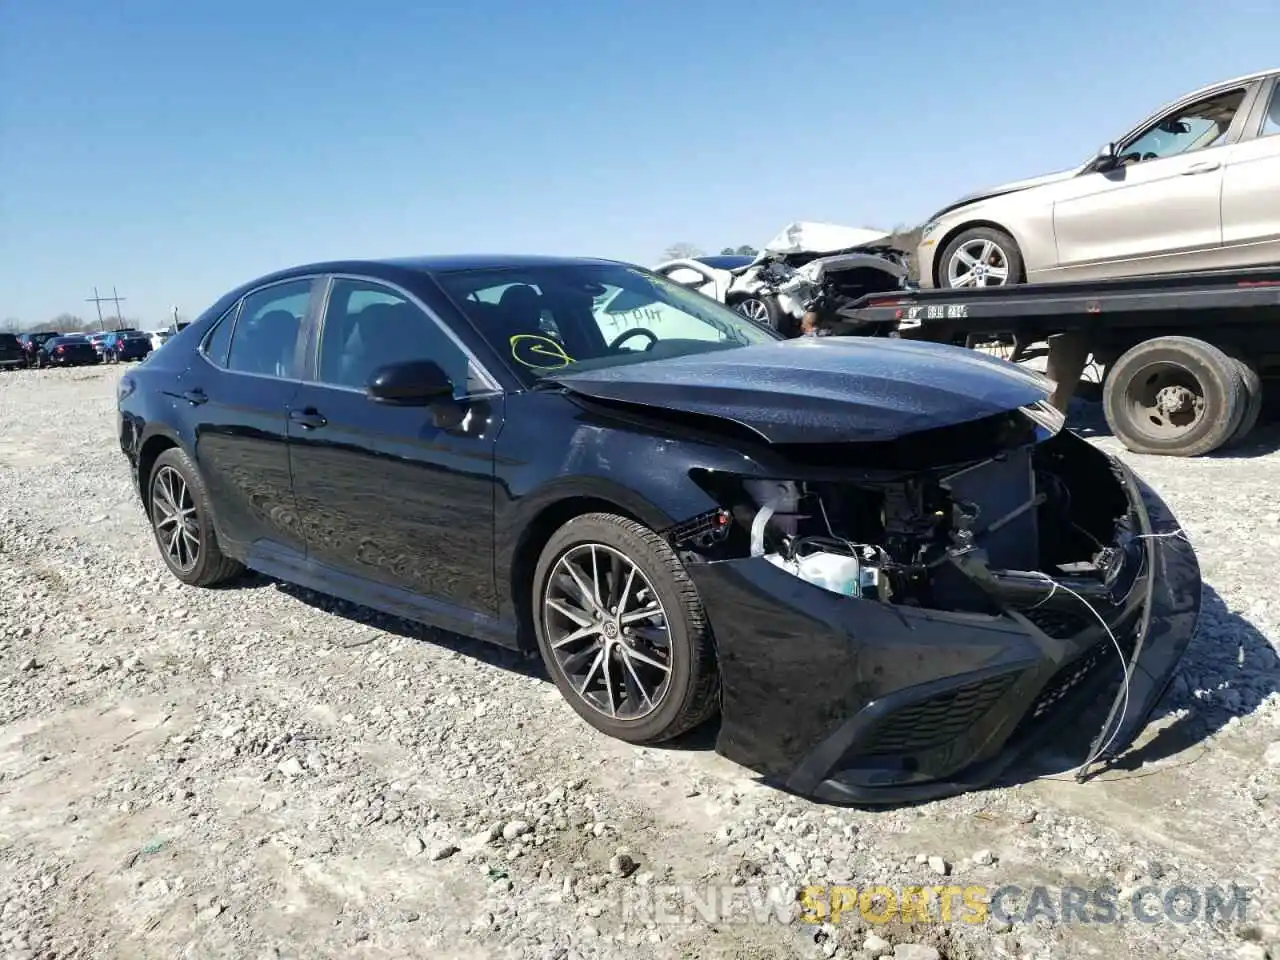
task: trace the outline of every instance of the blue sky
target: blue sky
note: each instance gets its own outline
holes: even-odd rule
[[[9,0],[0,4],[0,316],[40,322],[64,311],[89,316],[92,286],[120,288],[126,316],[159,325],[173,303],[193,317],[227,288],[270,270],[315,259],[464,251],[578,253],[654,263],[672,241],[691,241],[714,253],[723,245],[762,244],[793,218],[883,226],[917,221],[956,195],[987,184],[1067,167],[1163,102],[1206,82],[1280,65],[1280,4],[1260,2],[986,0],[982,3],[811,0],[803,5],[613,0],[476,0],[460,5],[276,0],[112,0]]]

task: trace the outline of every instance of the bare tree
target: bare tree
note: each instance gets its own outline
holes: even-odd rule
[[[686,259],[704,255],[703,251],[694,244],[686,242],[678,242],[669,246],[664,252],[664,260]]]
[[[14,317],[6,317],[0,325],[0,330],[10,333],[18,333],[22,331],[23,327],[21,321]]]
[[[91,325],[78,316],[68,313],[61,313],[54,318],[50,323],[50,328],[60,332],[65,331],[78,331],[84,329],[88,329]]]

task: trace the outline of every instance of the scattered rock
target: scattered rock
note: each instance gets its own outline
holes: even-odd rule
[[[628,877],[638,869],[638,864],[630,855],[624,852],[619,852],[612,857],[609,863],[609,870],[613,875],[625,878]]]
[[[451,843],[445,842],[434,845],[431,849],[429,855],[431,861],[440,861],[448,858],[459,852],[461,848]]]
[[[287,778],[295,778],[303,775],[304,769],[300,761],[295,757],[290,757],[278,763],[278,769]]]
[[[892,947],[888,941],[873,933],[867,936],[863,942],[862,951],[878,956]]]
[[[940,955],[937,949],[929,946],[908,943],[895,945],[893,954],[894,960],[940,960]]]
[[[521,820],[513,820],[506,823],[501,829],[501,835],[504,840],[508,841],[512,841],[526,834],[530,829],[528,822]]]

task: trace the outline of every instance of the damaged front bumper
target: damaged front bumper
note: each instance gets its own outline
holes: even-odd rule
[[[990,785],[1023,753],[1055,728],[1055,719],[1072,715],[1121,679],[1120,653],[1104,626],[1081,602],[1076,620],[1058,616],[1056,603],[998,615],[944,611],[842,596],[805,582],[759,556],[693,564],[689,568],[715,631],[723,682],[722,721],[717,751],[791,792],[821,800],[867,805],[919,802]],[[1201,582],[1198,562],[1169,508],[1149,486],[1119,463],[1114,466],[1127,491],[1135,535],[1124,547],[1109,603],[1097,604],[1130,665],[1128,707],[1107,728],[1105,759],[1121,752],[1136,738],[1172,679],[1200,618]],[[1032,587],[1011,574],[994,585],[1013,594]]]

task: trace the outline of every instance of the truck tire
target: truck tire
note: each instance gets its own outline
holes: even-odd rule
[[[1245,387],[1235,361],[1216,346],[1192,337],[1170,336],[1143,341],[1121,355],[1111,367],[1103,393],[1104,416],[1112,432],[1132,453],[1190,457],[1206,454],[1230,440],[1241,423],[1247,402]]]
[[[1263,384],[1258,370],[1252,362],[1244,358],[1240,352],[1232,350],[1230,355],[1237,367],[1246,398],[1242,417],[1238,426],[1226,445],[1234,446],[1244,441],[1257,425],[1264,404]]]

